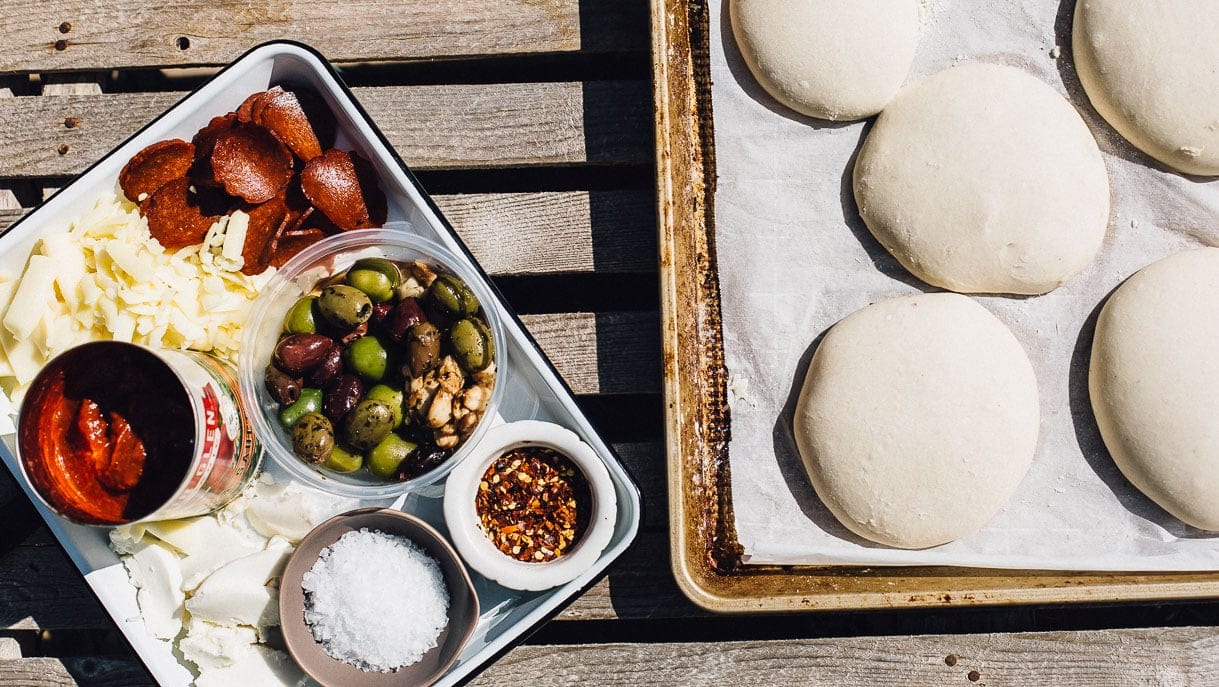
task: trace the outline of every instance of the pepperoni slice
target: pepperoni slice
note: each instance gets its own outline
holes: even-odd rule
[[[236,113],[230,113],[214,118],[206,126],[198,131],[191,141],[194,146],[194,164],[192,170],[192,176],[198,181],[210,184],[216,184],[211,164],[211,158],[217,138],[234,127],[238,121]]]
[[[119,173],[119,185],[126,197],[135,202],[141,202],[144,196],[152,195],[156,190],[171,180],[185,177],[194,159],[194,145],[180,139],[171,139],[151,144],[132,157]]]
[[[245,210],[249,216],[249,223],[243,246],[242,254],[244,262],[241,271],[247,275],[256,275],[265,270],[269,263],[271,252],[271,245],[288,219],[289,209],[282,195],[263,203]]]
[[[190,190],[190,181],[184,177],[165,183],[141,204],[140,211],[147,219],[151,235],[168,251],[201,243],[211,225],[227,212],[228,201],[214,192],[195,193]]]
[[[386,216],[386,197],[377,185],[376,175],[370,163],[355,153],[332,149],[307,162],[301,174],[301,188],[304,194],[314,206],[328,217],[340,230],[348,230],[379,227],[384,223]]]
[[[292,177],[292,157],[288,149],[263,127],[239,122],[216,138],[211,158],[211,165],[215,180],[222,184],[228,194],[241,198],[249,203],[259,203],[269,200],[279,194],[288,184]]]
[[[267,91],[264,97],[258,101],[253,109],[254,122],[265,127],[300,159],[307,161],[322,154],[322,148],[317,134],[297,95],[293,92],[277,88]]]
[[[235,113],[239,121],[246,123],[253,121],[252,112],[254,105],[266,92],[260,91],[250,95],[240,104]]]

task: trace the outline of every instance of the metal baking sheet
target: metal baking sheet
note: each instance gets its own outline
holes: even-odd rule
[[[709,68],[709,12],[704,0],[652,0],[652,11],[661,261],[662,304],[672,565],[678,584],[691,600],[709,610],[728,613],[863,609],[932,606],[1139,601],[1219,597],[1219,573],[1083,573],[941,567],[742,566],[734,526],[727,457],[731,420],[728,407],[715,253],[713,203],[715,168]]]

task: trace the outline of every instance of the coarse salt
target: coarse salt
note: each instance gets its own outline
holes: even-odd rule
[[[306,593],[305,619],[314,637],[331,657],[365,670],[387,672],[419,661],[426,652],[437,645],[438,638],[448,621],[449,595],[438,563],[414,543],[404,538],[364,528],[345,533],[333,544],[323,549],[313,567],[302,576],[302,587]]]

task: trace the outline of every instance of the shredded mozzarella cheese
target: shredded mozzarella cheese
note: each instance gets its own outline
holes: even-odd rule
[[[0,366],[0,385],[18,401],[37,369],[62,351],[85,341],[113,339],[157,347],[190,349],[214,353],[235,363],[242,330],[254,299],[275,272],[273,267],[253,277],[240,273],[248,216],[239,210],[213,224],[201,244],[167,252],[149,233],[147,223],[134,204],[113,194],[103,197],[65,232],[42,240],[32,254],[9,303],[3,303],[0,345],[9,364]]]

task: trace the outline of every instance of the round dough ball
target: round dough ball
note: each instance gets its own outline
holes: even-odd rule
[[[1025,352],[1007,327],[971,298],[948,292],[897,298],[873,304],[846,317],[831,328],[814,355],[796,408],[794,434],[813,487],[830,511],[850,530],[872,541],[900,548],[925,548],[953,541],[978,529],[1001,509],[1023,478],[1033,460],[1039,431],[1039,404],[1035,376]]]
[[[822,119],[848,121],[875,115],[892,99],[904,80],[912,62],[920,33],[919,0],[730,0],[731,25],[741,53],[758,82],[781,103],[801,113]]]
[[[1013,67],[974,63],[950,68],[906,87],[880,115],[860,151],[854,170],[854,193],[863,219],[876,239],[911,272],[928,283],[958,292],[1040,294],[1056,288],[1083,269],[1093,258],[1103,240],[1109,216],[1109,188],[1106,170],[1094,138],[1074,108],[1048,85]]]
[[[1118,467],[1136,487],[1170,513],[1191,526],[1219,532],[1219,351],[1219,248],[1205,248],[1176,254],[1145,267],[1116,289],[1099,314],[1090,362],[1089,385],[1091,402],[1103,440]]]
[[[1209,0],[1080,0],[1076,5],[1072,42],[1076,68],[1082,85],[1096,110],[1131,144],[1170,167],[1189,174],[1219,176],[1219,51],[1219,3]]]

